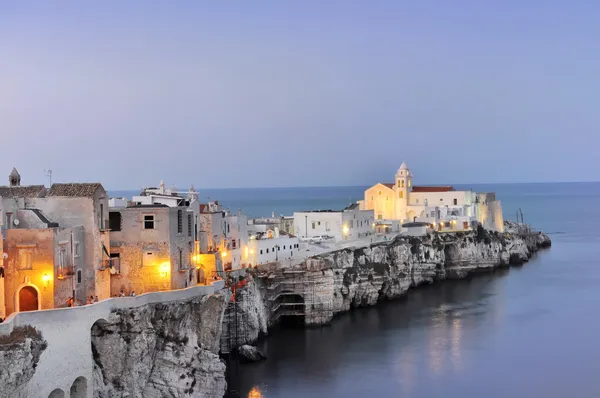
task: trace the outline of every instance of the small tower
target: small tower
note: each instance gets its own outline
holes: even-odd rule
[[[188,198],[190,201],[199,199],[198,198],[198,194],[195,189],[192,183],[188,192]]]
[[[12,187],[16,187],[20,186],[21,180],[20,174],[18,173],[17,169],[13,167],[12,171],[9,176],[9,185]]]
[[[395,198],[395,213],[396,219],[405,220],[407,217],[408,196],[412,185],[412,175],[408,167],[404,161],[402,163],[396,174],[395,179],[394,189],[396,197]]]

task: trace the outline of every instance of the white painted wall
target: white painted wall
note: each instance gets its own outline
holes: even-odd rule
[[[348,240],[355,240],[369,235],[373,233],[374,214],[373,210],[360,210],[344,211],[342,218],[343,219],[342,234],[343,239]],[[343,232],[347,230],[347,234]]]
[[[294,229],[298,238],[309,238],[320,235],[329,235],[335,237],[336,240],[342,240],[342,211],[334,211],[330,212],[294,212]]]
[[[72,384],[76,378],[82,376],[87,379],[88,387],[88,398],[93,398],[93,381],[92,377],[93,363],[91,348],[91,327],[98,319],[108,319],[110,313],[117,309],[137,308],[149,304],[190,299],[196,297],[214,293],[225,286],[221,279],[208,286],[194,286],[186,289],[164,292],[152,292],[134,297],[112,298],[94,304],[78,307],[16,313],[11,314],[0,326],[0,335],[7,335],[17,326],[30,325],[38,329],[49,345],[41,356],[35,372],[27,387],[27,397],[34,398],[46,398],[54,389],[59,388],[68,393]]]
[[[299,257],[300,246],[300,242],[298,238],[285,236],[285,237],[266,239],[251,239],[248,244],[248,261],[253,266],[278,261],[284,265],[287,260]]]

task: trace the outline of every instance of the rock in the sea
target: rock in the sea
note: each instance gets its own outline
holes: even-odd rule
[[[266,359],[266,355],[259,350],[255,347],[250,345],[243,345],[238,348],[238,354],[240,357],[240,361],[246,363],[253,362],[257,362]]]

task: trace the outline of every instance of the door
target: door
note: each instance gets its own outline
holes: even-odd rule
[[[19,311],[31,311],[38,310],[38,294],[36,289],[30,286],[24,286],[19,292]]]

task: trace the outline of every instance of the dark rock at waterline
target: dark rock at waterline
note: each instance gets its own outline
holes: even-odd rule
[[[247,363],[258,362],[267,358],[265,354],[255,347],[250,345],[243,345],[238,348],[238,354],[240,357],[240,362]]]

